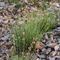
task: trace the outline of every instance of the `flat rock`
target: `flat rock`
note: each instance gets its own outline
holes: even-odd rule
[[[8,35],[3,37],[0,39],[5,41],[8,40],[10,36]]]
[[[39,58],[44,59],[45,59],[45,55],[41,54],[43,55],[39,55]]]
[[[54,29],[55,32],[60,32],[60,27],[56,27],[58,28]]]
[[[49,57],[49,60],[55,60],[55,57]]]
[[[51,52],[51,48],[49,48],[46,50],[46,54],[49,54]]]
[[[5,2],[0,2],[0,7],[4,7],[5,6]]]
[[[3,9],[5,6],[5,2],[0,2],[0,9]]]
[[[57,45],[54,47],[55,51],[58,51],[59,47],[59,45]]]

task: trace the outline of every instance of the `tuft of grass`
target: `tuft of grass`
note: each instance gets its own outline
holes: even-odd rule
[[[13,35],[14,33],[13,40],[15,42],[16,50],[17,54],[19,54],[23,52],[27,52],[29,47],[30,47],[31,44],[33,40],[33,37],[37,42],[37,40],[41,41],[42,36],[43,38],[43,33],[49,31],[51,31],[53,27],[55,27],[56,20],[54,19],[56,19],[55,15],[51,13],[47,13],[42,16],[38,15],[35,13],[31,13],[29,14],[27,19],[30,19],[28,20],[27,21],[27,22],[20,25],[15,25],[13,28],[13,33],[14,31]]]
[[[12,60],[29,60],[29,58],[27,56],[23,57],[25,56],[21,56],[17,57],[19,56],[17,55],[13,56],[9,59]]]
[[[11,59],[12,60],[19,60],[18,57],[18,55],[14,55],[16,56],[12,56]]]
[[[18,3],[20,1],[18,0],[9,0],[10,3]]]

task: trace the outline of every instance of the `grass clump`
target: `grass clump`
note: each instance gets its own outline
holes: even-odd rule
[[[37,42],[37,40],[41,41],[42,36],[43,38],[43,33],[49,31],[51,31],[53,27],[54,27],[56,22],[55,17],[56,19],[55,15],[51,13],[47,13],[42,16],[38,15],[36,14],[38,13],[31,13],[27,16],[30,16],[27,18],[27,22],[20,25],[15,25],[13,28],[14,33],[12,34],[14,34],[13,41],[14,41],[16,46],[16,50],[17,54],[19,54],[23,52],[27,52],[29,47],[30,47],[33,40],[33,37]],[[29,20],[28,21],[28,19],[29,19]]]

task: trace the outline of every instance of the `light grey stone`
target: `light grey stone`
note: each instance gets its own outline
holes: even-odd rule
[[[49,57],[49,60],[55,60],[55,57]]]
[[[4,7],[5,6],[5,2],[0,2],[0,7]]]
[[[3,37],[0,39],[5,41],[8,40],[10,36],[8,35]]]

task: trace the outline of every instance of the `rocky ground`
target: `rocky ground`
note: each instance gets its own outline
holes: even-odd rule
[[[10,58],[13,47],[13,43],[11,41],[11,36],[10,38],[11,32],[9,26],[10,26],[13,20],[11,14],[7,13],[9,12],[7,11],[3,8],[7,8],[7,4],[6,6],[4,2],[0,2],[0,60],[9,60],[9,58]],[[2,11],[2,9],[3,9],[3,10]]]
[[[58,27],[51,32],[49,32],[45,33],[43,38],[42,43],[37,49],[36,52],[37,50],[37,58],[38,56],[37,60],[60,60],[60,27]],[[43,45],[43,46],[42,47],[42,45]]]
[[[37,11],[37,8],[32,6],[26,6],[26,9],[17,9],[17,11],[15,5],[16,4],[8,5],[10,4],[5,4],[5,2],[0,2],[0,60],[9,60],[10,54],[13,48],[13,43],[11,42],[11,38],[10,37],[11,33],[10,26],[14,24],[16,22],[15,19],[16,21],[16,16],[19,15],[22,17],[23,14],[25,10],[27,10],[27,12],[30,11],[28,12]],[[37,46],[39,47],[36,47],[36,52],[34,56],[37,57],[32,59],[36,60],[34,59],[39,60],[60,60],[60,27],[58,26],[57,28],[50,32],[48,32],[44,34],[42,42],[38,43],[37,41]],[[53,4],[51,4],[52,6],[46,10],[50,11],[48,12],[52,12],[59,11],[60,9],[60,5],[57,3]]]

